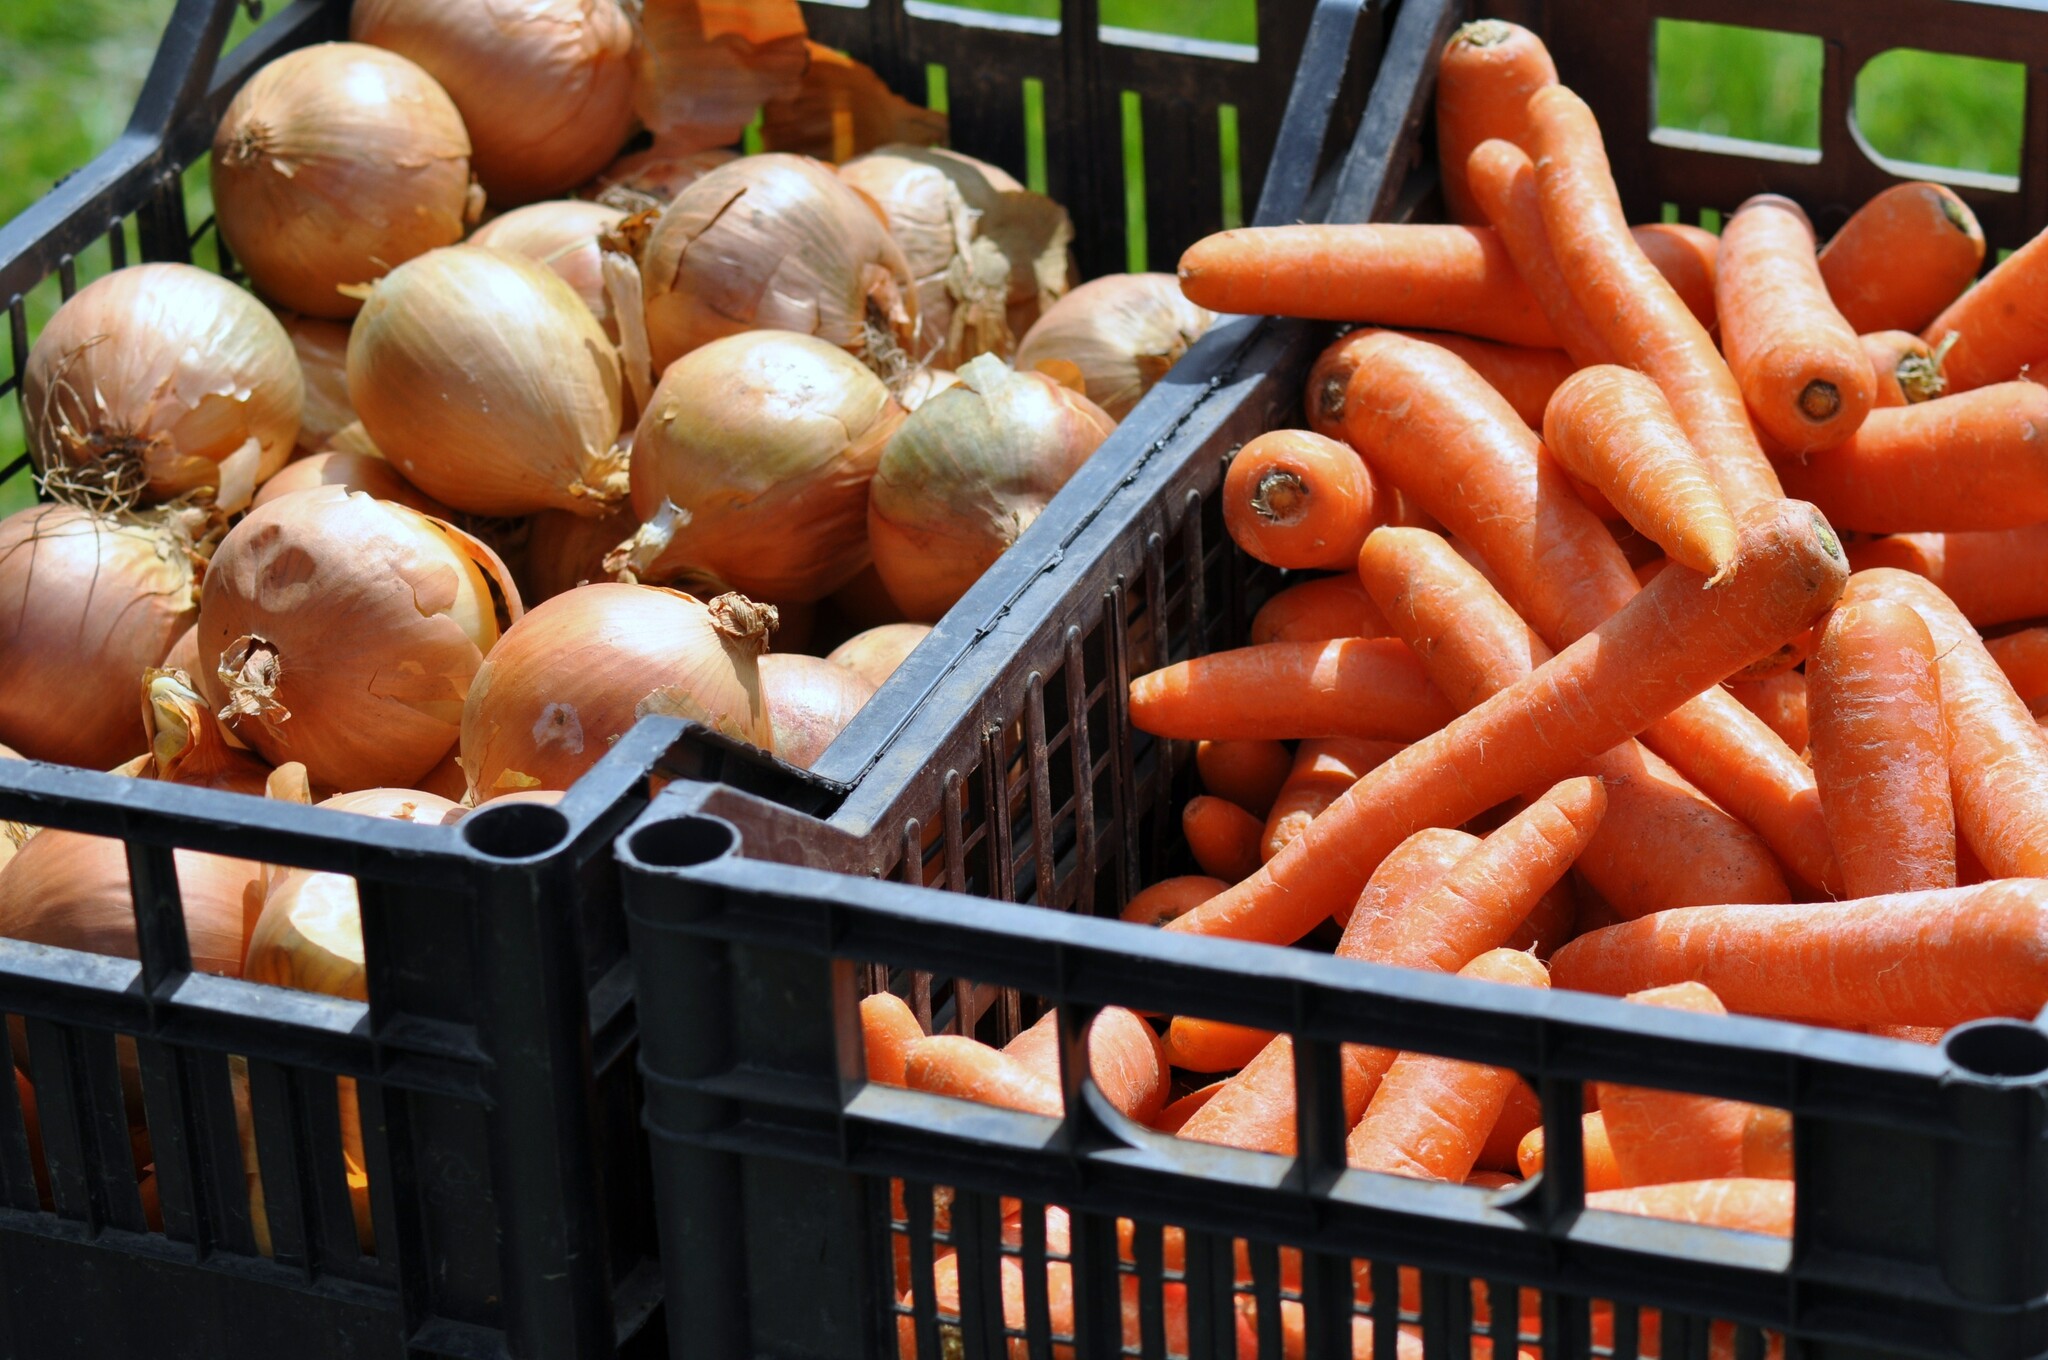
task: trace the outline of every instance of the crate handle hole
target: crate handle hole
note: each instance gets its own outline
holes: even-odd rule
[[[2048,1077],[2048,1034],[2031,1024],[2011,1019],[1992,1019],[1957,1027],[1942,1042],[1946,1056],[1959,1068],[1977,1077],[2009,1080]]]
[[[686,816],[656,823],[639,829],[631,835],[631,853],[640,862],[655,868],[688,868],[708,863],[736,851],[739,841],[738,831],[728,822],[707,816]]]
[[[537,803],[516,802],[494,807],[487,805],[465,817],[460,824],[463,839],[476,851],[499,859],[524,859],[551,851],[568,837],[570,826],[568,819],[555,807]]]

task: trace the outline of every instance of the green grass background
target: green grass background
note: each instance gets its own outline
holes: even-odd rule
[[[0,0],[0,122],[11,134],[0,142],[0,221],[11,218],[114,139],[124,123],[171,7],[171,0]],[[1818,38],[1663,21],[1656,56],[1658,117],[1662,125],[1809,148],[1818,146],[1818,97],[1822,52]],[[1903,160],[2009,175],[2018,173],[2024,74],[2019,66],[1897,50],[1870,64],[1859,79],[1856,104],[1859,126],[1881,154]],[[1255,0],[1100,0],[1103,23],[1218,41],[1252,44],[1256,39]],[[963,7],[1056,18],[1059,0],[952,0]],[[0,464],[22,447],[18,408],[0,400]],[[195,224],[208,212],[203,163],[187,176],[188,196]],[[54,287],[45,285],[29,301],[32,334],[55,304]],[[1137,118],[1126,117],[1125,162],[1142,164],[1142,128]],[[0,488],[0,513],[28,499],[26,477]],[[246,16],[237,19],[236,38],[251,27]],[[104,251],[82,268],[104,267]]]

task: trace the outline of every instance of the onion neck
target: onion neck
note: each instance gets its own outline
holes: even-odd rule
[[[720,637],[728,646],[757,657],[768,651],[770,636],[781,620],[776,606],[756,602],[737,592],[727,592],[711,600],[708,607],[713,625]]]

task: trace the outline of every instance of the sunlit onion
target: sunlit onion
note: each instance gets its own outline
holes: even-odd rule
[[[772,750],[779,759],[808,770],[874,694],[874,687],[851,670],[814,656],[777,652],[759,658],[760,681],[772,731]]]
[[[809,60],[803,17],[795,0],[642,0],[637,17],[641,37],[634,50],[634,108],[657,144],[678,154],[736,144],[763,102],[795,93]]]
[[[932,146],[947,139],[947,114],[917,105],[894,93],[871,67],[823,43],[809,42],[810,61],[794,93],[769,100],[761,110],[761,145],[767,150],[802,154],[842,163],[865,152],[888,145]]]
[[[331,439],[358,419],[347,394],[346,357],[350,327],[344,323],[285,312],[279,318],[294,347],[304,383],[304,398],[297,445],[310,453],[329,448]]]
[[[448,518],[452,512],[411,485],[387,460],[360,454],[329,451],[297,459],[263,484],[252,503],[252,508],[264,506],[286,495],[323,486],[339,486],[351,491],[360,491],[382,500],[389,500],[437,518]]]
[[[605,169],[581,191],[581,196],[630,212],[664,209],[681,191],[712,170],[738,158],[738,153],[724,148],[679,152],[658,145],[620,157]]]
[[[211,178],[217,226],[224,241],[260,291],[286,307],[317,317],[346,318],[360,310],[359,297],[350,292],[427,250],[457,242],[482,209],[482,196],[470,184],[470,139],[452,99],[424,70],[402,56],[358,43],[329,43],[298,49],[271,62],[250,79],[230,104],[214,137]]]
[[[1214,321],[1214,314],[1186,300],[1175,277],[1167,274],[1108,275],[1081,285],[1051,307],[1026,334],[1015,356],[1016,367],[1028,370],[1045,360],[1065,360],[1079,367],[1089,398],[1120,421]]]
[[[261,796],[265,795],[272,768],[245,749],[230,745],[218,719],[206,703],[189,672],[166,669],[145,670],[142,688],[142,706],[148,741],[149,776],[163,781]]]
[[[88,285],[58,309],[30,352],[23,378],[23,403],[30,448],[47,483],[76,500],[117,507],[141,501],[159,501],[212,487],[210,498],[229,511],[245,507],[255,486],[288,460],[300,427],[304,387],[291,340],[275,316],[248,293],[214,274],[183,264],[144,264],[116,271]]]
[[[521,576],[523,598],[530,607],[581,585],[613,579],[603,566],[607,555],[640,527],[629,506],[623,504],[595,519],[560,511],[546,511],[532,517],[529,527],[525,569]]]
[[[773,613],[734,595],[719,596],[708,605],[684,593],[647,586],[599,583],[569,591],[540,605],[507,632],[476,675],[462,721],[462,757],[477,804],[501,793],[528,788],[567,789],[646,713],[693,719],[764,748],[772,740],[756,665],[773,625]]]
[[[932,630],[930,625],[918,623],[891,623],[870,628],[846,640],[828,654],[826,660],[850,671],[874,688],[879,688]]]
[[[613,340],[618,336],[605,289],[599,236],[617,225],[626,214],[618,208],[581,200],[557,200],[524,206],[484,224],[469,238],[469,244],[508,251],[545,265],[569,284]]]
[[[254,511],[227,535],[213,556],[202,596],[199,622],[201,655],[220,657],[216,670],[200,677],[204,691],[240,740],[271,762],[302,761],[314,785],[346,791],[379,786],[409,786],[441,760],[458,736],[463,702],[484,655],[499,637],[494,584],[515,619],[520,611],[517,591],[493,552],[451,525],[360,493],[328,486],[287,496]]]
[[[962,368],[960,386],[938,394],[905,421],[884,449],[871,489],[868,523],[875,564],[893,599],[914,620],[935,621],[1011,546],[1114,427],[1114,422],[1088,399],[1038,374],[1014,372],[993,356],[982,356]]]
[[[158,664],[196,617],[195,579],[189,541],[176,521],[164,516],[104,517],[74,506],[44,505],[22,510],[0,521],[0,676],[0,739],[30,758],[105,770],[142,752],[147,746],[136,697],[144,670]]]
[[[594,515],[624,491],[623,457],[614,446],[622,418],[620,368],[612,343],[573,289],[547,267],[510,253],[466,245],[433,251],[397,269],[377,284],[352,332],[349,353],[350,394],[374,444],[416,487],[457,510],[488,516],[516,516],[556,507]]]

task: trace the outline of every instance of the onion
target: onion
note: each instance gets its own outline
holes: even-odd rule
[[[296,311],[329,319],[355,316],[361,304],[356,289],[426,251],[458,241],[483,208],[470,180],[470,139],[455,105],[431,76],[403,56],[355,43],[328,43],[289,52],[258,71],[233,99],[214,135],[211,186],[220,236],[262,294]]]
[[[417,487],[455,509],[488,516],[514,516],[556,507],[594,515],[624,491],[623,456],[613,445],[623,417],[619,364],[611,342],[574,290],[546,267],[503,251],[457,246],[431,252],[397,269],[375,286],[353,330],[349,350],[349,389],[367,432],[384,455]]]
[[[877,458],[903,417],[881,381],[847,354],[821,339],[789,332],[760,331],[724,338],[693,351],[668,369],[636,431],[631,469],[632,505],[644,526],[608,565],[651,581],[708,581],[771,600],[814,601],[833,591],[860,569],[867,557],[866,501]]]
[[[246,506],[253,487],[287,461],[299,432],[304,387],[290,338],[274,315],[243,290],[214,274],[183,264],[145,264],[115,271],[82,289],[59,309],[31,349],[23,378],[23,405],[30,448],[47,486],[70,498],[118,508],[212,488],[212,499],[229,512]]]
[[[358,419],[347,394],[346,355],[350,329],[346,323],[285,313],[279,318],[294,348],[303,378],[304,398],[297,439],[299,448],[314,453],[330,447],[330,441]]]
[[[1082,285],[1053,305],[1027,333],[1014,358],[1018,368],[1028,370],[1047,360],[1065,360],[1077,366],[1084,377],[1088,397],[1120,421],[1215,320],[1214,314],[1186,300],[1175,276],[1163,274],[1107,275]]]
[[[935,368],[922,368],[914,372],[902,384],[897,394],[898,402],[906,412],[914,412],[932,397],[945,390],[959,385],[959,377],[951,370]]]
[[[477,674],[462,719],[462,757],[474,803],[525,788],[566,789],[643,715],[656,714],[695,719],[721,732],[766,748],[771,738],[756,663],[773,625],[773,612],[735,595],[720,596],[708,605],[680,592],[645,586],[602,583],[579,587],[542,604],[508,630]]]
[[[852,672],[877,690],[932,630],[929,625],[918,623],[894,623],[877,626],[857,634],[841,644],[827,655],[826,660]]]
[[[383,454],[369,437],[361,422],[357,420],[336,433],[329,442],[329,451],[356,454],[382,460]]]
[[[443,760],[418,781],[419,790],[459,804],[467,795],[467,777],[461,767],[458,748],[452,748]]]
[[[440,518],[447,518],[453,513],[409,484],[387,460],[362,454],[328,451],[297,459],[263,484],[252,503],[252,508],[261,507],[290,494],[323,486],[339,486],[351,491],[358,491]]]
[[[189,539],[169,515],[107,517],[73,506],[46,505],[26,508],[0,521],[0,676],[0,739],[30,758],[104,770],[139,753],[147,747],[136,698],[144,670],[158,664],[196,617],[195,583]]]
[[[886,377],[906,366],[916,335],[916,299],[908,265],[877,213],[828,167],[805,157],[771,154],[744,158],[705,175],[681,193],[657,221],[642,256],[646,325],[656,373],[703,344],[747,330],[778,329],[815,335],[855,355]]]
[[[772,752],[789,764],[809,769],[872,696],[875,688],[849,669],[820,658],[793,653],[773,653],[759,658],[760,683],[772,731]]]
[[[642,0],[637,17],[641,37],[634,51],[634,108],[659,147],[676,154],[736,144],[763,102],[795,93],[810,59],[804,20],[795,0]]]
[[[832,48],[814,41],[809,43],[810,62],[795,93],[768,101],[761,111],[761,142],[767,150],[800,153],[841,163],[874,148],[895,144],[929,146],[946,140],[949,120],[944,113],[918,106],[895,94],[872,68]]]
[[[639,527],[628,506],[623,503],[594,520],[564,511],[546,511],[531,517],[525,569],[521,577],[522,597],[530,607],[586,583],[610,580],[603,564],[608,554]]]
[[[347,791],[382,785],[410,785],[440,761],[458,736],[462,706],[479,665],[500,634],[491,585],[495,582],[513,619],[520,613],[519,595],[493,552],[447,523],[337,486],[287,496],[254,511],[227,534],[212,559],[202,595],[199,623],[201,653],[220,662],[200,683],[238,738],[274,764],[301,760],[313,785]]]
[[[893,599],[913,620],[936,621],[1010,547],[1113,428],[1115,423],[1088,399],[1036,373],[1014,373],[994,356],[981,356],[960,370],[961,386],[940,393],[904,422],[884,451],[872,485],[868,519],[875,564]]]
[[[261,796],[265,795],[272,768],[245,750],[229,745],[226,733],[186,672],[153,668],[144,672],[142,694],[143,715],[149,743],[148,775],[162,781]]]
[[[417,63],[445,88],[470,133],[474,171],[493,202],[526,203],[574,188],[606,165],[633,131],[632,27],[616,0],[355,0],[350,16],[350,38],[397,52]]]
[[[202,668],[198,640],[198,631],[195,623],[181,634],[162,659],[160,669],[184,671],[189,678],[200,675]]]
[[[684,152],[656,146],[618,158],[581,191],[583,196],[630,213],[663,209],[685,188],[709,172],[738,158],[737,152],[723,148]]]
[[[626,214],[618,208],[579,200],[558,200],[524,206],[482,225],[471,237],[468,244],[507,251],[543,264],[568,283],[613,341],[618,337],[605,289],[599,235],[616,227]]]

